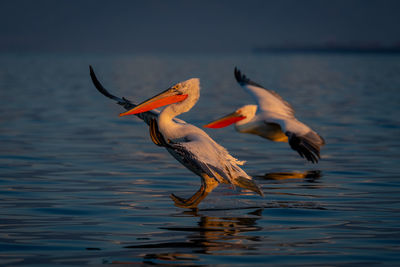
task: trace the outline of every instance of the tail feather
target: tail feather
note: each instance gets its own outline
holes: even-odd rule
[[[233,184],[242,188],[247,189],[259,194],[259,195],[264,196],[264,195],[261,189],[257,183],[253,180],[243,177],[240,176],[233,180]]]

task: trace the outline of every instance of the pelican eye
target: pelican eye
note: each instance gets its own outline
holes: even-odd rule
[[[177,85],[176,85],[171,88],[171,89],[176,92],[180,94],[182,94],[179,89],[180,89],[181,86]]]

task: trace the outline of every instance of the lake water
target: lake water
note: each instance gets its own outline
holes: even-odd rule
[[[46,266],[148,264],[158,265],[223,266],[239,265],[302,266],[393,266],[400,262],[400,55],[321,55],[282,54],[274,55],[0,55],[0,266]],[[285,143],[273,143],[253,135],[239,134],[230,127],[218,130],[206,129],[209,135],[240,159],[248,161],[243,168],[257,180],[265,193],[265,197],[234,190],[226,185],[219,186],[200,205],[198,210],[188,210],[175,207],[168,195],[190,196],[200,185],[200,179],[182,166],[164,150],[151,142],[146,125],[134,117],[118,117],[121,107],[99,94],[90,82],[88,64],[92,64],[99,78],[111,92],[139,102],[180,81],[195,77],[200,78],[202,88],[200,100],[194,108],[180,118],[199,126],[254,100],[237,85],[232,74],[236,65],[251,79],[277,92],[292,104],[298,118],[320,133],[326,141],[319,164],[309,164]]]

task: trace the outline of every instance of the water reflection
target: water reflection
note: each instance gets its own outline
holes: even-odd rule
[[[151,249],[152,253],[147,253],[143,255],[143,262],[155,264],[157,261],[190,262],[196,261],[199,258],[194,254],[205,254],[222,255],[227,253],[230,255],[240,255],[245,253],[249,250],[256,250],[257,244],[261,239],[257,233],[263,228],[258,226],[257,222],[262,216],[262,209],[253,209],[249,212],[242,210],[236,210],[233,213],[239,212],[243,215],[237,216],[231,216],[220,210],[216,211],[212,210],[207,210],[201,211],[197,209],[189,211],[185,211],[178,215],[178,217],[193,217],[198,218],[197,226],[184,226],[160,227],[160,229],[175,232],[184,232],[186,237],[185,241],[152,243],[130,246],[124,248],[137,249]],[[212,213],[219,214],[224,213],[228,215],[225,216],[213,216]],[[243,234],[248,232],[254,232],[254,234]]]
[[[319,170],[309,170],[311,171],[299,172],[275,172],[267,173],[263,175],[259,175],[253,176],[259,179],[268,180],[272,180],[277,181],[281,180],[294,179],[304,179],[304,181],[309,182],[315,182],[322,177],[322,172]]]
[[[309,191],[303,191],[304,188],[311,189],[319,189],[324,188],[325,184],[321,183],[321,179],[323,175],[321,170],[310,170],[309,171],[299,172],[300,171],[286,172],[272,172],[261,175],[257,175],[253,176],[260,182],[258,183],[263,183],[263,189],[271,194],[271,190],[274,190],[273,194],[280,195],[303,196],[307,196],[318,197],[313,193]],[[292,204],[296,205],[299,204],[295,202]]]

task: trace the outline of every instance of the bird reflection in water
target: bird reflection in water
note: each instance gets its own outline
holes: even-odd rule
[[[310,170],[312,171],[298,172],[275,172],[267,173],[263,175],[259,175],[253,176],[256,178],[260,180],[276,180],[274,181],[293,179],[304,179],[304,181],[309,182],[315,182],[320,178],[322,177],[322,172],[319,170]]]
[[[263,175],[255,175],[254,177],[258,180],[260,184],[263,184],[263,188],[270,194],[283,195],[287,195],[300,196],[305,194],[309,195],[309,193],[301,190],[305,188],[310,189],[319,189],[325,186],[319,181],[322,176],[322,172],[319,170],[309,170],[311,171],[297,172],[273,172],[267,173]],[[310,203],[307,203],[307,205],[316,205],[315,201]],[[300,203],[294,202],[293,205],[303,204],[305,203]],[[292,192],[288,192],[289,189]]]
[[[245,253],[244,251],[252,250],[256,249],[257,244],[262,239],[256,234],[251,235],[242,233],[251,232],[256,233],[262,229],[256,222],[262,217],[262,208],[259,209],[252,209],[250,212],[246,212],[249,209],[217,210],[204,210],[200,211],[196,209],[180,213],[178,217],[195,217],[199,218],[197,225],[193,226],[161,227],[160,229],[176,232],[188,232],[185,240],[173,242],[157,243],[145,244],[125,247],[132,249],[151,249],[152,253],[147,253],[143,255],[144,263],[150,263],[154,264],[167,261],[176,264],[190,264],[195,267],[195,263],[198,259],[195,254],[223,254],[223,251],[230,251],[229,255],[237,255]],[[241,216],[212,216],[204,214],[228,214],[232,212],[236,214],[240,212]],[[241,212],[245,210],[245,215]]]

